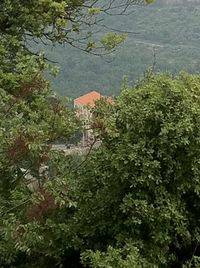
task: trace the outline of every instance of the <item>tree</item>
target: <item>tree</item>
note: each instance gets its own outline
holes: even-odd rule
[[[49,41],[54,44],[58,42],[65,42],[71,45],[77,42],[87,41],[83,49],[89,52],[95,45],[91,40],[91,35],[88,31],[85,37],[84,25],[89,26],[97,22],[93,17],[102,10],[96,7],[97,1],[81,1],[37,0],[31,1],[13,0],[3,0],[0,4],[0,119],[0,191],[1,195],[0,204],[0,232],[1,236],[0,243],[0,267],[48,267],[62,264],[65,253],[69,254],[70,242],[65,237],[68,232],[68,225],[65,224],[73,213],[76,207],[76,201],[73,196],[74,170],[76,170],[77,164],[71,155],[66,157],[62,152],[54,152],[50,145],[60,139],[69,139],[77,128],[77,121],[72,113],[67,107],[66,101],[54,95],[49,84],[44,77],[44,73],[50,68],[46,61],[44,56],[38,53],[34,54],[30,49],[29,42],[39,41],[44,42]],[[111,50],[116,45],[125,39],[113,33],[103,38],[101,42],[103,49]],[[121,6],[122,12],[129,3],[120,5],[120,1],[110,1],[108,7],[104,6],[103,12],[108,12],[116,2]],[[48,171],[43,170],[48,166]]]
[[[16,0],[12,1],[8,0],[3,0],[0,4],[0,24],[1,42],[5,41],[8,46],[8,38],[10,43],[12,41],[11,53],[14,54],[14,48],[17,49],[22,47],[29,50],[30,42],[37,42],[39,41],[44,43],[48,41],[52,42],[53,44],[60,43],[66,43],[84,50],[90,52],[95,48],[100,49],[111,49],[124,40],[124,36],[117,35],[114,33],[110,33],[100,41],[100,47],[96,41],[92,36],[92,31],[95,31],[90,26],[97,26],[102,19],[98,17],[100,13],[109,14],[121,14],[125,13],[128,7],[133,4],[138,4],[147,3],[150,1],[140,0],[133,0],[124,2],[120,0],[110,1],[96,1],[86,0],[88,1],[76,0],[68,1],[64,0],[60,1],[56,0],[40,0],[28,1]],[[21,41],[20,45],[16,44],[16,40]]]
[[[200,198],[200,167],[199,163],[200,147],[200,101],[200,77],[183,73],[174,79],[166,75],[148,75],[146,79],[133,89],[125,87],[121,94],[112,105],[99,103],[96,109],[94,127],[98,136],[102,138],[102,146],[93,154],[84,169],[78,172],[78,208],[75,214],[74,231],[79,238],[75,242],[75,246],[81,248],[84,253],[82,257],[84,262],[92,267],[199,267],[199,242],[200,232],[199,228]]]

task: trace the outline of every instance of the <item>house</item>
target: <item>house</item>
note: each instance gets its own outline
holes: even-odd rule
[[[92,91],[88,93],[75,99],[74,102],[74,108],[76,109],[77,115],[81,118],[85,120],[89,119],[91,116],[91,107],[92,109],[95,105],[95,102],[101,99],[101,94],[95,91]]]
[[[104,96],[99,93],[95,91],[92,91],[88,93],[75,99],[74,102],[74,108],[76,109],[76,113],[77,115],[83,123],[84,131],[83,130],[82,146],[88,146],[94,139],[94,137],[92,129],[90,128],[90,124],[92,116],[92,108],[96,107],[95,106],[95,103],[101,99],[101,98],[105,98]],[[110,97],[109,97],[106,99],[110,102],[112,102],[112,98]]]

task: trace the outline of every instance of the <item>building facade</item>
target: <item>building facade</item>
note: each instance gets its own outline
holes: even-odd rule
[[[83,125],[83,134],[81,144],[82,142],[82,146],[90,146],[93,141],[94,141],[94,137],[93,132],[91,128],[92,110],[95,106],[95,103],[103,97],[101,94],[95,91],[92,91],[88,93],[75,99],[74,102],[74,109],[75,107],[77,117],[80,119]]]

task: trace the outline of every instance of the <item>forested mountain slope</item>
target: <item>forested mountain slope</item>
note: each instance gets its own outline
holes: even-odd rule
[[[47,54],[48,58],[58,62],[61,66],[60,72],[57,78],[54,82],[54,88],[59,94],[74,97],[91,90],[96,90],[107,95],[118,95],[123,75],[129,76],[130,82],[135,82],[141,79],[146,69],[154,64],[156,72],[170,72],[174,74],[184,70],[194,73],[200,72],[200,60],[199,56],[200,50],[200,3],[195,0],[158,0],[156,4],[143,7],[134,7],[131,13],[127,16],[112,16],[104,22],[112,30],[116,29],[129,32],[128,41],[115,52],[110,55],[103,58],[91,55],[70,47],[71,46],[53,48],[45,47],[44,49]]]

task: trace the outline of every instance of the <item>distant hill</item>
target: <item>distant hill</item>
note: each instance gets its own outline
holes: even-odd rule
[[[57,47],[52,50],[46,47],[45,52],[49,58],[57,61],[61,66],[61,71],[57,78],[53,84],[55,89],[59,94],[74,97],[78,96],[92,90],[96,90],[106,95],[115,95],[119,94],[121,81],[124,75],[128,76],[131,83],[134,83],[141,79],[146,69],[154,64],[156,72],[169,72],[175,74],[183,70],[195,73],[200,72],[200,60],[199,56],[200,52],[200,1],[190,0],[158,0],[156,4],[144,7],[134,7],[130,16],[110,17],[104,23],[112,29],[126,30],[130,32],[129,37],[125,44],[114,53],[107,57],[103,58],[92,56],[73,48],[69,46],[61,47]]]

